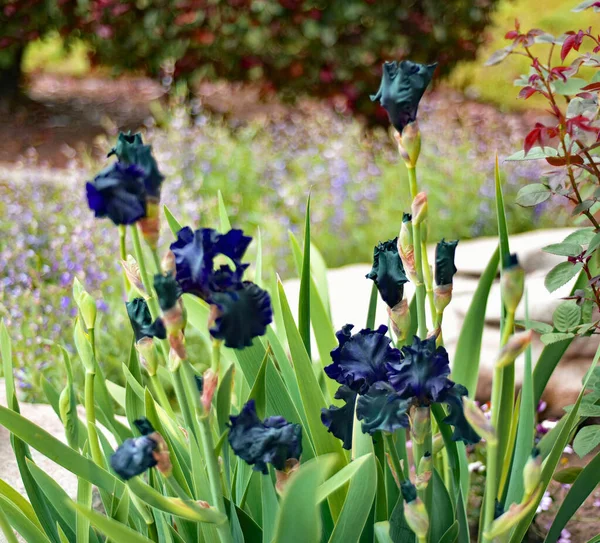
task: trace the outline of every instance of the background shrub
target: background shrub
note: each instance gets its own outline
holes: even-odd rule
[[[0,43],[0,64],[6,67],[20,63],[23,46],[52,29],[59,29],[64,36],[76,36],[91,44],[93,62],[128,70],[142,70],[153,75],[162,74],[167,60],[177,61],[167,71],[178,77],[188,77],[194,74],[237,81],[263,81],[265,89],[277,89],[288,99],[306,93],[335,100],[339,109],[375,110],[367,97],[378,88],[381,62],[386,59],[407,57],[420,62],[439,62],[441,74],[447,74],[458,61],[474,58],[498,0],[410,0],[394,1],[352,0],[341,2],[290,0],[230,0],[226,1],[182,0],[175,2],[152,0],[141,2],[118,0],[91,0],[87,2],[73,2],[58,0],[10,0],[0,13],[0,25],[5,31]]]

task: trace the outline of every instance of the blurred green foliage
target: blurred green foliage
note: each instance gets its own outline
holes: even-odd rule
[[[212,77],[238,81],[262,81],[265,91],[276,89],[287,99],[307,93],[333,100],[338,109],[347,110],[376,111],[368,96],[378,89],[381,62],[385,59],[407,57],[420,62],[440,62],[439,74],[447,74],[458,61],[474,58],[498,0],[413,0],[391,1],[355,0],[340,2],[297,0],[233,0],[213,2],[202,0],[187,0],[174,3],[161,1],[92,0],[73,2],[50,0],[8,0],[0,14],[0,26],[3,30],[0,46],[1,63],[5,66],[20,60],[20,53],[27,43],[56,29],[66,38],[78,38],[89,44],[92,62],[124,70],[142,70],[152,75]]]

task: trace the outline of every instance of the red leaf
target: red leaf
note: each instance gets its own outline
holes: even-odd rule
[[[534,145],[540,138],[541,129],[537,127],[528,133],[525,138],[524,145],[524,153],[526,156]]]
[[[582,91],[593,91],[600,90],[600,82],[594,82],[596,83],[592,83],[581,88]]]
[[[561,61],[565,61],[564,60],[572,48],[574,47],[577,37],[576,35],[569,35],[565,40],[562,46],[561,51]]]
[[[566,157],[546,157],[546,160],[551,166],[556,167],[564,166],[568,163]],[[571,155],[569,158],[569,164],[575,164],[580,165],[584,163],[582,157],[575,155]]]
[[[537,92],[537,89],[534,88],[530,86],[526,86],[519,92],[518,97],[526,100],[527,99]]]
[[[505,34],[505,39],[514,39],[518,37],[519,35],[519,33],[515,30],[511,30]]]

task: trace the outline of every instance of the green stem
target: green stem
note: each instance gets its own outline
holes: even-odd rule
[[[500,460],[499,456],[498,443],[500,436],[498,435],[498,441],[493,443],[488,442],[487,447],[486,476],[485,496],[483,526],[483,533],[489,530],[490,526],[494,519],[495,501],[498,491],[498,464]],[[498,433],[500,415],[502,410],[500,404],[502,394],[503,382],[503,372],[504,368],[499,367],[495,367],[492,385],[491,412],[491,420],[494,428]],[[507,343],[514,329],[514,312],[506,311],[501,340],[501,348]],[[482,537],[483,542],[487,541],[485,537]]]
[[[224,503],[220,474],[217,458],[215,454],[213,439],[208,415],[200,418],[200,437],[204,454],[208,475],[213,503],[216,510],[226,515],[226,511]],[[232,536],[227,522],[216,526],[220,537],[221,543],[232,543]]]
[[[138,229],[136,224],[133,224],[131,228],[132,238],[134,249],[135,258],[139,266],[141,279],[145,289],[149,296],[147,303],[153,320],[157,319],[160,315],[160,310],[156,296],[154,294],[153,285],[150,281],[142,248]],[[167,340],[159,340],[160,348],[164,358],[168,361],[169,347]]]
[[[156,273],[161,273],[161,260],[158,254],[158,250],[154,247],[151,251],[155,267]]]
[[[431,416],[428,417],[429,423],[426,425],[423,438],[423,442],[419,443],[414,438],[414,434],[412,439],[413,455],[413,460],[416,472],[418,472],[420,462],[427,451],[431,456],[433,450],[432,441],[431,420]],[[428,515],[431,519],[433,513],[431,509],[432,499],[432,492],[433,486],[430,480],[425,489],[418,490],[418,495],[425,504]],[[420,409],[430,409],[421,407]]]
[[[101,451],[96,425],[95,407],[94,398],[94,385],[95,373],[87,370],[85,374],[84,393],[85,409],[88,434],[89,438],[89,443],[93,461],[103,468],[105,464],[103,455]]]
[[[397,451],[392,434],[382,432],[387,451],[392,465],[393,469],[397,475],[397,479],[400,483],[405,481],[405,475]]]
[[[212,346],[212,356],[211,369],[218,375],[219,373],[221,357],[221,341],[213,339]]]
[[[118,227],[119,232],[119,236],[120,244],[119,243],[120,251],[120,257],[121,261],[127,261],[126,236],[126,228],[123,224]],[[125,270],[122,270],[125,297],[127,298],[129,292],[130,284],[126,274]]]
[[[415,287],[416,287],[417,306],[418,334],[421,339],[425,339],[427,334],[427,330],[425,308],[425,286],[423,282],[422,252],[421,235],[420,225],[415,225],[413,216],[412,228],[413,230],[413,239],[415,263],[416,279]],[[411,198],[414,199],[417,194],[417,186],[416,169],[409,167],[408,170]]]
[[[484,533],[488,531],[494,519],[495,503],[497,492],[497,486],[498,446],[497,442],[487,442],[487,449],[486,472],[486,479],[484,501],[483,526],[482,534]],[[495,367],[492,387],[492,423],[497,430],[497,420],[499,416],[498,407],[502,386],[502,368]],[[482,535],[482,542],[485,543],[489,540]]]
[[[433,280],[429,263],[426,243],[422,232],[421,248],[422,256],[422,264],[427,297],[428,298],[432,322],[435,320],[436,311],[434,301]],[[422,222],[421,229],[422,230],[426,229],[426,224]]]
[[[155,375],[150,375],[150,379],[154,392],[157,397],[159,404],[165,411],[169,417],[169,418],[174,419],[175,415],[161,381],[157,374],[153,374]]]
[[[427,539],[426,536],[418,536],[418,543],[427,543]]]
[[[195,425],[192,416],[181,373],[183,361],[175,370],[171,371],[172,380],[174,385],[176,395],[184,420],[185,424],[187,427],[188,431],[194,434]]]

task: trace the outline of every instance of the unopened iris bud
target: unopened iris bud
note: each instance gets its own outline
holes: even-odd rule
[[[412,168],[416,167],[421,148],[421,135],[417,121],[413,121],[405,126],[401,133],[396,130],[394,136],[398,146],[399,153],[408,168]]]
[[[515,312],[520,302],[523,295],[525,278],[525,273],[523,269],[519,264],[518,259],[516,254],[511,254],[506,259],[502,273],[501,284],[502,299],[507,311],[511,314]]]
[[[156,375],[158,364],[158,358],[152,337],[144,337],[135,343],[135,347],[140,356],[140,361],[142,365],[146,370],[150,376]]]
[[[426,452],[421,459],[419,463],[417,471],[416,484],[416,488],[419,490],[424,490],[427,486],[429,482],[432,475],[432,457],[430,453]]]
[[[465,417],[474,430],[489,443],[493,444],[497,442],[497,436],[496,431],[491,422],[485,415],[481,409],[471,400],[466,397],[463,397],[463,409]]]
[[[433,448],[433,454],[434,456],[438,454],[444,449],[445,445],[443,438],[444,437],[440,434],[442,433],[438,433],[433,436],[432,444]]]
[[[91,373],[95,373],[94,357],[89,335],[84,331],[79,318],[75,321],[74,334],[74,340],[76,348],[83,365],[84,365],[86,372]]]
[[[412,228],[412,215],[407,213],[403,214],[402,224],[398,238],[398,251],[408,277],[414,282],[416,281],[416,274],[413,237]]]
[[[424,192],[419,192],[415,197],[412,203],[411,209],[412,213],[412,220],[414,225],[417,226],[424,222],[426,220],[428,212],[428,205],[427,194]]]
[[[527,330],[527,331],[515,334],[511,336],[505,346],[500,351],[496,365],[498,367],[505,367],[513,363],[519,355],[523,353],[530,344],[533,336],[533,330]]]
[[[211,408],[212,400],[218,384],[218,375],[211,369],[209,369],[204,372],[203,376],[202,391],[201,400],[203,408],[205,415],[209,415]]]
[[[136,260],[131,255],[127,255],[127,260],[121,260],[121,265],[130,284],[140,296],[147,300],[150,297],[143,284],[139,266]]]
[[[404,510],[405,519],[410,529],[414,532],[417,537],[422,538],[426,537],[429,529],[429,518],[424,504],[420,498],[418,498],[415,486],[409,481],[405,481],[401,483],[401,491],[405,501]]]
[[[419,407],[417,406],[412,408],[410,419],[412,439],[418,444],[423,444],[427,434],[430,430],[431,426],[431,422],[430,407]]]
[[[441,314],[450,302],[452,298],[453,284],[453,277],[457,271],[455,264],[455,253],[458,240],[450,241],[443,239],[436,245],[435,260],[435,279],[436,287],[434,290],[434,304],[437,312]]]
[[[534,491],[519,504],[513,503],[506,512],[501,515],[492,522],[489,530],[483,534],[486,539],[491,541],[507,533],[523,519],[529,515],[537,507],[540,496],[542,492],[542,485],[538,485]]]
[[[180,357],[176,350],[171,348],[169,352],[169,363],[168,367],[169,371],[173,372],[177,371],[180,367],[182,362],[185,357]]]
[[[393,308],[388,306],[387,310],[392,326],[393,331],[397,337],[398,341],[403,341],[407,338],[411,325],[411,316],[409,306],[407,300],[403,299],[397,304]]]
[[[158,273],[154,278],[154,284],[162,314],[163,321],[169,335],[182,331],[185,327],[185,319],[183,305],[179,301],[182,293],[179,285],[172,274],[163,275]]]
[[[524,497],[527,498],[534,492],[541,480],[541,469],[542,459],[540,451],[537,447],[534,447],[530,457],[524,467],[523,473],[524,483]]]
[[[187,353],[185,341],[185,337],[182,330],[176,330],[169,333],[167,337],[172,351],[174,351],[180,359],[187,359]]]
[[[138,223],[143,236],[146,242],[151,249],[156,250],[158,245],[160,230],[159,199],[148,197],[146,206],[146,216],[140,219]]]
[[[165,254],[161,262],[161,270],[164,275],[172,274],[174,277],[176,274],[176,269],[175,256],[173,252],[170,250],[165,253]]]
[[[75,278],[73,284],[73,294],[74,300],[78,307],[86,327],[89,330],[94,328],[97,314],[97,309],[95,300],[83,287],[77,278]]]

